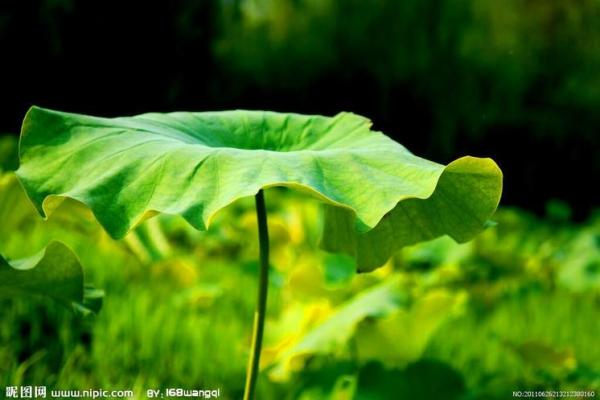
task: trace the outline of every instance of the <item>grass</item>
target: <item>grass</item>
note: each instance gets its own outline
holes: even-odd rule
[[[594,295],[577,295],[563,290],[550,293],[534,290],[528,293],[507,298],[485,313],[479,313],[473,310],[443,326],[432,340],[424,356],[445,362],[462,373],[472,394],[477,394],[478,398],[508,398],[511,390],[565,390],[600,389],[600,350],[595,332],[599,331],[598,313],[600,309],[599,298]]]

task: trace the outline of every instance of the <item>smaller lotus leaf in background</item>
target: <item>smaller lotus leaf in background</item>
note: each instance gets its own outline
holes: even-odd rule
[[[51,242],[48,246],[38,253],[27,258],[12,260],[8,260],[0,255],[0,296],[5,297],[39,295],[48,297],[73,310],[79,315],[84,316],[98,312],[101,307],[103,292],[92,288],[84,286],[84,276],[82,267],[77,257],[70,249],[60,242]]]

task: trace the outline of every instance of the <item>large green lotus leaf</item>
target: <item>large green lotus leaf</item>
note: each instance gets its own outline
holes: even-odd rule
[[[8,260],[0,255],[0,297],[6,297],[39,295],[46,296],[54,300],[84,316],[99,310],[102,298],[102,292],[84,286],[84,278],[82,266],[74,253],[66,246],[59,242],[51,242],[47,247],[35,255],[22,259]]]
[[[308,192],[330,205],[323,244],[326,249],[345,252],[358,257],[361,270],[373,268],[399,246],[447,233],[461,242],[478,233],[496,208],[501,190],[501,172],[492,160],[467,157],[454,162],[447,167],[418,157],[380,132],[371,131],[369,119],[349,113],[329,117],[256,111],[246,111],[154,113],[110,119],[60,112],[34,107],[28,112],[23,123],[20,146],[21,165],[18,174],[27,192],[42,215],[47,215],[67,196],[88,205],[111,236],[119,238],[146,216],[158,212],[181,215],[196,228],[205,230],[216,212],[239,198],[256,194],[259,189],[275,186],[285,186]],[[381,234],[392,236],[380,243]]]

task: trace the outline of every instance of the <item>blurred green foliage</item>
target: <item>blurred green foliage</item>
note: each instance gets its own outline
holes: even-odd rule
[[[214,46],[215,53],[223,68],[240,77],[238,84],[247,86],[258,85],[269,89],[303,87],[326,76],[355,76],[356,91],[364,91],[365,80],[376,87],[372,92],[378,95],[371,100],[384,115],[395,114],[393,95],[398,88],[408,85],[416,98],[428,103],[433,119],[431,143],[441,153],[449,155],[457,152],[457,135],[461,130],[472,136],[480,136],[497,126],[523,126],[529,135],[553,137],[560,141],[573,134],[595,141],[599,122],[600,90],[600,4],[594,0],[545,1],[487,0],[472,2],[461,0],[379,0],[375,2],[356,0],[240,0],[221,2],[221,33]]]
[[[600,390],[600,348],[597,344],[600,306],[600,214],[581,224],[571,223],[567,206],[558,202],[549,203],[548,215],[542,219],[517,209],[501,209],[495,217],[496,224],[470,243],[459,245],[446,237],[402,250],[382,268],[371,274],[353,274],[353,263],[345,257],[322,253],[317,246],[321,217],[318,202],[282,189],[267,190],[272,246],[272,269],[266,334],[258,396],[262,399],[382,399],[394,398],[429,399],[505,399],[515,390]],[[78,254],[86,270],[86,280],[107,291],[103,309],[94,320],[80,321],[61,307],[32,297],[0,300],[0,385],[47,385],[51,388],[133,388],[141,399],[148,388],[185,387],[221,388],[222,398],[235,399],[241,397],[250,338],[257,274],[256,224],[252,199],[242,199],[217,215],[209,231],[197,232],[178,217],[162,216],[148,220],[120,242],[112,241],[101,229],[89,211],[75,201],[67,201],[45,222],[38,216],[11,172],[4,172],[0,180],[0,253],[16,258],[35,253],[53,239],[63,241]]]
[[[0,172],[5,171],[9,171],[18,169],[18,154],[17,150],[18,144],[14,137],[10,136],[0,136]]]

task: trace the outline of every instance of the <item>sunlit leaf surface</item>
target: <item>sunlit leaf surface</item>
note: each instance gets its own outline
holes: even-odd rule
[[[18,174],[27,192],[40,212],[46,216],[65,198],[73,198],[89,206],[99,221],[114,238],[121,238],[142,219],[157,212],[181,215],[197,229],[206,229],[215,213],[239,198],[254,195],[259,189],[275,186],[286,186],[312,194],[329,205],[323,243],[326,249],[357,256],[359,270],[379,267],[398,247],[446,234],[460,241],[466,241],[478,233],[495,210],[500,197],[502,182],[501,172],[492,160],[467,157],[455,161],[447,167],[415,156],[401,145],[379,132],[371,131],[369,119],[348,112],[329,117],[242,110],[220,112],[151,114],[109,119],[54,111],[32,107],[23,122],[20,147],[21,166]]]

